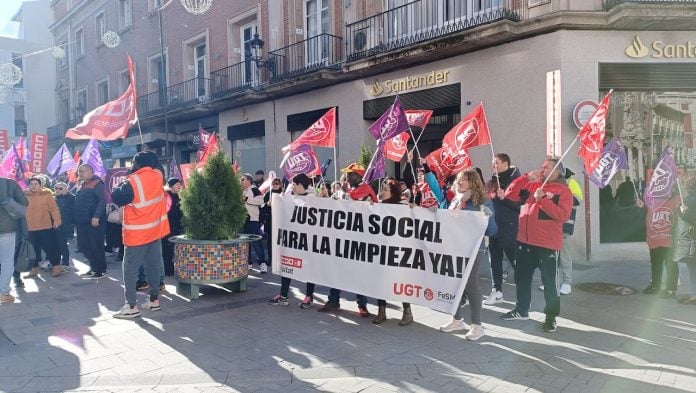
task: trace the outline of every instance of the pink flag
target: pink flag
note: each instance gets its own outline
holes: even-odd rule
[[[130,85],[120,97],[101,106],[93,110],[84,116],[83,121],[75,127],[66,131],[66,138],[75,139],[91,139],[104,140],[108,141],[126,137],[128,133],[129,128],[137,122],[136,93],[132,62],[130,56],[127,57],[130,79]]]

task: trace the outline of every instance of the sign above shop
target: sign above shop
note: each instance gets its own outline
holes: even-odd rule
[[[373,84],[369,88],[369,94],[376,97],[382,95],[387,95],[393,93],[400,93],[417,89],[434,86],[446,83],[448,82],[449,71],[439,71],[435,70],[429,73],[396,79],[389,79],[382,81],[375,79]]]
[[[582,128],[597,108],[598,104],[594,101],[590,100],[581,100],[575,107],[573,111],[573,120],[575,124],[578,129]]]
[[[688,41],[681,43],[665,43],[664,41],[658,40],[653,41],[649,46],[644,44],[638,35],[635,35],[632,43],[625,49],[625,53],[628,57],[636,59],[647,57],[649,55],[653,58],[696,58],[696,45],[692,41]]]

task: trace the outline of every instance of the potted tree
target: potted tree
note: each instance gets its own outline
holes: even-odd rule
[[[249,243],[260,239],[259,235],[244,235],[239,233],[245,222],[247,213],[244,204],[239,177],[234,171],[230,162],[222,151],[218,151],[208,159],[201,174],[196,170],[188,180],[186,189],[182,193],[181,206],[183,217],[184,235],[173,237],[169,240],[175,243],[175,253],[174,257],[175,273],[178,282],[177,293],[190,299],[198,299],[199,285],[216,284],[231,284],[234,291],[246,291],[246,281],[248,274],[248,251]]]

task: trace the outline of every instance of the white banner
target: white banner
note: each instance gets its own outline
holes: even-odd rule
[[[366,202],[347,201],[313,197],[273,194],[272,205],[272,232],[274,248],[272,265],[274,273],[304,282],[311,282],[380,299],[417,304],[450,314],[455,312],[460,300],[474,260],[489,220],[482,212],[438,210],[434,212],[423,208],[394,204],[370,204]]]

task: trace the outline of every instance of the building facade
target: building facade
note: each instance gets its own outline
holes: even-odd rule
[[[0,87],[0,129],[8,130],[9,137],[13,142],[21,135],[29,137],[35,133],[44,134],[55,118],[54,89],[55,84],[54,61],[52,46],[53,39],[48,27],[52,18],[50,0],[24,2],[12,19],[19,27],[17,37],[0,37],[0,62],[10,62],[21,70],[22,78],[14,85]]]
[[[611,89],[615,89],[607,133],[621,139],[629,155],[629,170],[620,173],[610,187],[615,191],[628,175],[635,181],[635,192],[641,194],[655,160],[666,146],[672,146],[681,166],[693,165],[694,62],[696,54],[690,29],[696,9],[696,1],[586,0],[392,0],[374,1],[348,0],[214,1],[211,10],[203,16],[191,16],[175,1],[161,9],[165,56],[169,61],[161,75],[157,2],[115,1],[71,2],[72,10],[65,9],[67,0],[53,1],[56,22],[52,28],[58,44],[80,42],[75,33],[82,28],[85,47],[96,54],[68,61],[61,74],[69,87],[58,94],[59,108],[67,108],[65,119],[84,102],[87,111],[98,104],[100,80],[114,87],[125,68],[124,54],[128,51],[135,60],[142,138],[163,156],[173,156],[180,162],[193,161],[199,126],[219,133],[226,151],[246,171],[278,169],[282,156],[279,151],[329,109],[336,106],[338,127],[336,157],[338,168],[357,159],[362,145],[375,146],[366,128],[389,107],[398,93],[406,109],[433,109],[435,114],[420,137],[419,150],[422,156],[438,148],[444,134],[478,103],[484,102],[495,152],[507,152],[522,172],[538,168],[545,156],[559,156],[578,134],[574,113],[578,103],[597,100]],[[586,199],[577,216],[574,254],[600,260],[623,251],[643,250],[645,212],[632,205],[625,209],[607,204],[596,187],[583,180],[581,163],[573,152],[563,161],[584,185]],[[99,12],[105,12],[108,30],[119,13],[107,7],[119,7],[130,3],[132,25],[120,30],[121,44],[116,49],[103,48],[88,36],[94,31]],[[126,140],[112,144],[113,161],[121,164],[140,147],[139,129],[133,129]],[[490,177],[491,146],[480,146],[470,151],[474,164]],[[404,161],[388,165],[389,174],[399,177]],[[334,155],[333,150],[316,148],[321,161]],[[109,97],[115,98],[117,93],[109,86]],[[332,166],[326,178],[334,178]]]

